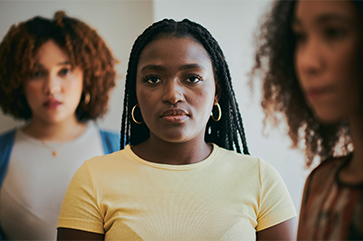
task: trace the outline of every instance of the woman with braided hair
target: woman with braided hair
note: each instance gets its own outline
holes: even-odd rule
[[[85,160],[94,156],[107,154],[119,149],[119,135],[101,130],[93,121],[102,116],[106,111],[110,91],[115,85],[114,57],[102,38],[89,26],[80,20],[66,16],[63,11],[55,12],[54,19],[47,19],[38,16],[11,27],[0,44],[0,106],[3,112],[21,120],[28,120],[25,125],[0,135],[0,233],[1,239],[12,240],[56,240],[56,226],[63,198],[72,176]]]
[[[74,175],[64,199],[58,224],[58,240],[256,240],[288,240],[292,238],[291,225],[295,210],[283,181],[274,169],[262,160],[249,156],[242,121],[232,86],[229,70],[222,51],[217,42],[203,26],[185,19],[179,22],[165,19],[154,24],[148,28],[137,38],[131,51],[126,79],[121,132],[121,151],[105,156],[88,160]]]

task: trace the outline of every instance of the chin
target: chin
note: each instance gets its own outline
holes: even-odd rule
[[[185,138],[182,136],[164,136],[162,139],[167,142],[176,144],[179,143],[183,143],[187,141],[186,138]]]
[[[317,120],[321,123],[327,125],[333,125],[338,123],[344,120],[344,118],[343,118],[335,112],[331,113],[323,113],[315,112],[314,115]]]
[[[191,139],[193,139],[188,136],[189,135],[185,135],[185,133],[177,132],[175,132],[171,133],[164,133],[158,137],[166,142],[177,144],[178,143],[182,143],[186,142]]]

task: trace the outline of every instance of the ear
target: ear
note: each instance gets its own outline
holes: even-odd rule
[[[218,103],[219,100],[221,95],[221,87],[219,81],[220,80],[216,80],[216,82],[215,89],[216,87],[214,101],[216,103]]]

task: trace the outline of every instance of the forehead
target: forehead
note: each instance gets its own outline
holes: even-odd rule
[[[326,21],[335,20],[352,21],[356,21],[358,16],[358,11],[355,6],[351,1],[344,0],[340,1],[339,0],[335,1],[320,0],[314,1],[304,1],[300,0],[297,4],[295,10],[295,18],[300,21],[312,21],[312,23]]]
[[[138,72],[143,68],[143,66],[151,64],[156,65],[162,65],[166,66],[171,65],[198,64],[203,65],[207,65],[211,67],[211,62],[210,57],[208,53],[202,45],[189,37],[172,37],[168,36],[159,38],[149,43],[141,52],[138,64]]]
[[[37,62],[44,63],[44,64],[51,63],[55,61],[68,61],[69,59],[67,53],[62,49],[52,40],[49,40],[44,43],[43,43],[35,54],[35,59]]]

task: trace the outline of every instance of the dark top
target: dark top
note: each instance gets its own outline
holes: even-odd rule
[[[352,185],[339,181],[339,173],[350,161],[352,155],[344,157],[331,159],[323,162],[315,169],[311,173],[308,178],[305,185],[300,214],[298,233],[298,240],[363,240],[363,183]]]

